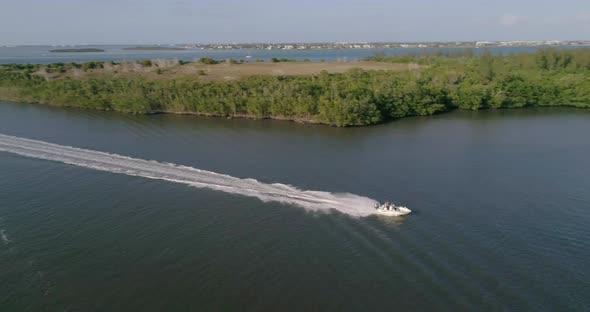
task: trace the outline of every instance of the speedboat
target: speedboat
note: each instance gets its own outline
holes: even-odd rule
[[[389,216],[394,216],[392,217],[406,215],[412,212],[409,208],[402,206],[397,206],[391,203],[386,203],[382,205],[378,203],[375,203],[375,205],[376,213],[380,215]]]

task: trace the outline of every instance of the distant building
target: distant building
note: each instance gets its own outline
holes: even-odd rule
[[[491,41],[477,41],[475,45],[477,46],[475,47],[487,46],[491,46],[496,45],[496,43]]]

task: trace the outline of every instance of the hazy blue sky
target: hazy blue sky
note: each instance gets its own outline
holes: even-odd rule
[[[445,1],[425,0],[402,1],[388,0],[153,0],[2,0],[0,4],[0,44],[104,44],[228,42],[279,42],[350,41],[443,41],[466,40],[543,40],[590,39],[590,0],[497,0],[493,1],[473,0],[449,0]]]

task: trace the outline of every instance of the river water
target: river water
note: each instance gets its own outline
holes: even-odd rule
[[[62,62],[116,61],[129,61],[151,59],[174,59],[186,61],[195,61],[205,57],[213,58],[218,60],[231,59],[239,59],[248,60],[245,56],[251,56],[250,61],[255,61],[259,59],[268,61],[272,58],[284,58],[297,60],[324,61],[339,61],[343,62],[358,61],[378,54],[389,55],[414,55],[440,53],[456,53],[465,51],[465,48],[382,48],[360,49],[331,49],[309,50],[211,50],[191,49],[172,51],[129,50],[125,49],[134,46],[106,45],[97,45],[93,46],[78,46],[65,48],[99,48],[106,52],[81,52],[57,53],[49,51],[60,47],[44,46],[32,46],[0,47],[0,64],[25,63],[42,64]],[[505,54],[530,53],[546,47],[522,46],[508,47],[472,48],[473,53],[477,55],[489,51],[494,54]],[[576,49],[589,48],[588,46],[559,46],[558,49]]]
[[[586,311],[590,309],[590,148],[590,111],[558,108],[469,112],[458,111],[431,117],[408,118],[373,127],[345,129],[267,120],[233,120],[172,115],[139,116],[0,102],[0,170],[0,311],[287,311],[404,311],[510,310],[519,311]],[[310,209],[296,203],[259,197],[240,190],[261,188],[275,194],[275,183],[290,185],[302,192],[348,193],[357,197],[405,204],[415,212],[403,218],[385,218],[334,208]],[[212,179],[224,175],[217,189],[176,183],[145,175],[164,174],[175,179]],[[42,147],[71,160],[68,164],[48,156],[32,158],[14,151],[25,146],[38,152]],[[115,155],[116,169],[96,170],[82,164],[91,160],[106,163],[111,154],[133,157],[123,161]],[[140,159],[156,161],[147,170]],[[281,192],[296,192],[286,186],[280,186]]]

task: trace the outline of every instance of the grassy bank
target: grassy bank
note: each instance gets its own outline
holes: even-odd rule
[[[80,64],[22,65],[6,65],[0,67],[0,99],[135,113],[185,113],[230,117],[273,118],[321,123],[338,126],[356,126],[369,125],[407,116],[428,115],[453,109],[487,109],[535,106],[563,106],[590,107],[590,50],[543,50],[536,53],[507,56],[474,56],[469,54],[398,57],[375,56],[370,62],[352,63],[252,63],[226,62],[222,64],[207,62],[182,63],[167,61],[146,61],[127,63],[96,62]]]

